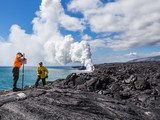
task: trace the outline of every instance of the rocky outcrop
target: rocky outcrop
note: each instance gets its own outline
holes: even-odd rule
[[[47,82],[47,85],[44,87],[40,86],[36,89],[32,87],[25,87],[24,91],[17,92],[5,91],[0,91],[0,119],[5,120],[11,119],[18,120],[83,120],[134,120],[132,119],[141,120],[159,120],[160,116],[160,62],[141,62],[139,63],[123,63],[105,64],[95,65],[95,71],[88,73],[83,73],[79,74],[73,73],[67,76],[66,79],[60,79],[53,82]],[[21,94],[24,97],[20,97]]]
[[[160,89],[160,62],[142,62],[138,63],[127,63],[107,64],[95,65],[96,70],[94,72],[90,73],[86,73],[75,75],[77,74],[73,73],[66,78],[66,82],[68,86],[74,88],[85,91],[94,92],[108,96],[122,101],[122,100],[126,102],[131,103],[145,107],[154,107],[152,108],[159,106]],[[73,78],[69,76],[74,76]]]

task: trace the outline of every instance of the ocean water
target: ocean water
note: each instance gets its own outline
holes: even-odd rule
[[[71,73],[75,73],[80,74],[78,73],[87,72],[85,71],[80,70],[70,67],[72,66],[67,66],[61,67],[61,66],[59,67],[47,67],[48,71],[49,71],[48,78],[47,77],[46,81],[53,81],[57,79],[65,78]],[[13,78],[12,71],[12,67],[0,67],[0,91],[3,90],[5,90],[12,89],[13,85]],[[25,66],[24,69],[24,81],[23,86],[30,86],[35,84],[37,77],[37,73],[36,71],[37,67],[33,67]],[[17,83],[17,87],[21,88],[22,86],[22,66],[20,69],[20,73],[18,82]]]

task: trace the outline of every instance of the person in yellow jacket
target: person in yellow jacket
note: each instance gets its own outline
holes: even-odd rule
[[[37,68],[37,79],[35,85],[35,87],[37,87],[40,80],[41,78],[42,80],[43,87],[45,84],[46,86],[46,82],[45,78],[48,78],[48,69],[45,67],[44,67],[42,62],[40,62],[38,67]]]

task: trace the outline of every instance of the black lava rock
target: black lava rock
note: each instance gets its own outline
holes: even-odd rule
[[[79,74],[73,73],[67,76],[66,79],[59,79],[55,81],[50,81],[43,87],[41,83],[38,88],[30,87],[25,87],[24,91],[14,92],[10,90],[6,91],[0,91],[0,120],[6,120],[10,119],[19,120],[80,120],[159,120],[160,116],[160,62],[141,62],[137,63],[114,63],[94,65],[95,69],[93,72],[87,73],[83,73]]]

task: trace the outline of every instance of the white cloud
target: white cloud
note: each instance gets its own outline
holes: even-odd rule
[[[127,62],[134,59],[142,58],[147,57],[160,55],[160,52],[145,53],[138,53],[132,52],[134,53],[131,53],[123,55],[111,56],[103,57],[93,58],[93,63],[96,64],[103,63],[107,63],[122,62]]]
[[[87,34],[83,35],[82,35],[81,39],[84,40],[91,40],[93,38]]]
[[[0,42],[4,42],[6,40],[4,38],[0,36]]]
[[[100,57],[93,58],[93,62],[94,64],[105,63],[111,63],[122,62],[126,62],[130,60],[136,59],[136,57],[132,57],[125,55],[119,55],[115,56],[111,56],[103,57],[104,56]]]
[[[68,6],[68,10],[71,10],[72,12],[85,11],[89,9],[93,9],[97,8],[102,5],[101,1],[99,0],[72,0],[72,1]]]
[[[84,17],[90,26],[91,30],[92,31],[98,33],[110,33],[114,32],[119,33],[113,40],[109,42],[107,47],[109,47],[115,50],[115,51],[124,50],[128,50],[134,48],[141,47],[149,45],[160,45],[160,37],[159,33],[160,29],[160,1],[158,0],[150,1],[152,0],[118,0],[114,2],[108,3],[102,6],[97,4],[101,1],[95,0],[94,3],[93,7],[85,7],[83,2],[82,1],[83,4],[79,4],[81,0],[74,0],[68,7],[69,10],[80,11],[84,16]],[[93,5],[87,1],[86,5],[91,4],[91,5],[88,6],[92,6]]]
[[[74,41],[71,37],[64,36],[59,32],[59,27],[62,27],[70,31],[80,31],[82,34],[82,40],[88,40],[91,47],[92,51],[95,51],[97,47],[111,48],[116,51],[120,51],[127,50],[134,48],[141,47],[149,45],[155,45],[160,46],[160,37],[159,33],[160,29],[160,1],[158,0],[150,1],[152,0],[117,0],[114,2],[104,4],[99,0],[72,0],[68,6],[68,10],[75,12],[81,12],[85,18],[72,17],[64,13],[64,9],[61,5],[60,0],[42,0],[40,11],[36,12],[37,17],[34,18],[32,22],[33,24],[33,34],[26,34],[25,30],[21,29],[19,25],[12,25],[10,31],[9,38],[6,43],[5,40],[0,36],[0,50],[5,52],[0,54],[1,64],[12,65],[14,58],[16,53],[20,51],[26,53],[26,57],[28,57],[28,64],[35,65],[40,61],[46,60],[51,63],[56,62],[60,63],[65,64],[72,60],[71,53],[74,53],[73,49],[67,49],[63,48],[65,46],[72,48]],[[105,35],[106,38],[102,39],[98,39],[90,40],[94,38],[92,38],[87,34],[83,35],[83,30],[88,29],[88,25],[92,32],[98,33],[98,35]],[[91,58],[89,50],[88,43],[84,45],[80,42],[77,46],[84,46],[79,50],[76,51],[82,51],[80,50],[89,51],[86,53],[79,58],[88,54]],[[134,53],[130,53],[128,59],[132,56],[133,58]],[[117,60],[123,61],[121,55],[119,60],[117,56]],[[113,33],[113,38],[107,38]],[[85,45],[86,49],[84,47]]]
[[[89,41],[88,41],[91,47],[92,52],[97,51],[95,50],[99,47],[104,47],[105,49],[106,45],[106,40],[104,39],[97,39]]]
[[[85,26],[83,24],[83,20],[77,19],[79,18],[72,17],[68,15],[66,15],[62,6],[61,5],[60,0],[42,0],[42,5],[41,3],[40,10],[42,11],[37,12],[38,17],[36,18],[34,18],[33,22],[35,25],[33,26],[39,27],[43,27],[44,23],[48,25],[47,28],[47,30],[50,26],[51,27],[53,28],[49,28],[54,31],[57,30],[58,30],[58,24],[61,24],[61,26],[68,30],[73,31],[83,31],[84,28],[85,30]],[[38,25],[35,24],[38,23]],[[52,29],[56,29],[54,30]],[[39,25],[40,24],[42,25]]]
[[[88,43],[86,42],[74,43],[74,40],[71,35],[65,36],[61,35],[60,31],[59,30],[60,25],[67,29],[67,30],[76,31],[81,31],[85,28],[82,24],[81,20],[77,18],[71,17],[67,15],[64,13],[64,9],[62,8],[60,0],[42,0],[41,6],[40,7],[40,11],[36,12],[37,17],[34,18],[32,22],[33,24],[33,34],[26,34],[25,30],[23,30],[17,25],[12,25],[10,31],[9,39],[8,42],[6,42],[0,43],[0,50],[5,52],[4,53],[0,52],[0,58],[1,64],[6,65],[12,65],[14,60],[14,58],[17,52],[21,52],[26,54],[26,56],[28,59],[28,65],[39,65],[37,64],[41,61],[47,60],[45,61],[52,64],[57,63],[66,64],[70,62],[79,62],[83,64],[89,69],[91,70],[92,63],[91,58],[90,47]],[[78,50],[72,48],[72,46],[73,46],[80,49],[78,53],[80,53],[77,55],[73,54],[73,53]],[[73,57],[77,57],[79,60],[74,61]],[[1,40],[2,42],[2,38],[0,38]]]
[[[66,35],[63,40],[58,42],[52,41],[54,40],[47,41],[47,43],[45,45],[45,50],[48,55],[46,59],[48,61],[52,63],[56,61],[58,61],[58,63],[60,63],[64,65],[71,62],[78,62],[86,66],[87,69],[89,70],[93,69],[90,67],[94,65],[92,63],[91,56],[90,47],[87,41],[81,41],[80,43],[78,42],[74,42],[72,35]]]
[[[67,16],[69,15],[62,14],[60,18],[59,17],[60,23],[62,26],[63,27],[67,29],[67,30],[74,31],[83,31],[85,28],[86,27],[82,25],[83,23],[83,21],[78,19],[78,18]]]
[[[136,56],[138,54],[135,52],[133,52],[126,55],[130,56]]]
[[[93,70],[93,69],[92,65],[93,67],[91,56],[92,55],[90,51],[90,46],[87,41],[81,41],[80,43],[76,42],[71,45],[70,56],[71,54],[71,60],[75,62],[81,62],[81,64],[82,64],[87,67],[85,68],[88,70]]]
[[[111,33],[103,33],[101,34],[96,36],[96,38],[100,38],[103,37],[104,38],[108,36],[111,36]]]
[[[146,57],[159,56],[160,54],[160,52],[154,52],[150,53],[141,53],[140,56],[141,58]]]

